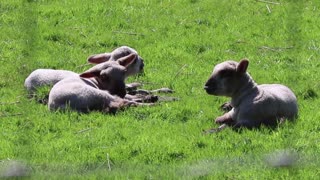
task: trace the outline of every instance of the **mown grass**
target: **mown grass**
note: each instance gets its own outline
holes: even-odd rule
[[[148,0],[134,1],[127,0],[111,1],[20,1],[0,1],[0,103],[0,158],[2,164],[12,160],[21,160],[30,167],[30,177],[36,179],[49,177],[88,178],[150,179],[154,178],[255,179],[313,179],[319,176],[319,138],[320,122],[319,100],[320,32],[319,28],[320,3],[315,1],[301,0],[282,0],[277,5],[255,1],[236,0],[231,2],[203,0],[175,1]],[[172,96],[181,98],[176,102],[164,102],[154,107],[134,108],[128,109],[113,116],[95,112],[88,114],[80,114],[73,112],[49,112],[46,106],[40,104],[34,99],[28,99],[23,86],[24,80],[33,69],[42,68],[66,69],[80,72],[88,68],[82,66],[89,55],[109,51],[121,45],[128,45],[135,48],[146,61],[145,75],[129,78],[129,82],[137,81],[145,83],[145,88],[152,89],[166,86],[176,90]],[[208,96],[202,88],[214,65],[228,59],[239,60],[246,57],[250,60],[249,71],[257,83],[281,83],[287,85],[296,93],[299,103],[299,117],[296,123],[288,123],[274,130],[263,128],[259,130],[244,130],[240,133],[228,129],[220,133],[211,135],[203,135],[201,130],[216,126],[211,122],[222,113],[218,108],[228,98]],[[299,154],[296,163],[289,167],[278,168],[268,166],[265,160],[269,153],[285,149]]]

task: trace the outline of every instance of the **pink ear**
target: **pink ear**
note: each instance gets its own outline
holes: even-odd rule
[[[95,64],[99,64],[105,62],[109,60],[111,56],[111,53],[101,53],[103,54],[99,54],[93,55],[89,57],[88,57],[87,61],[90,63]]]
[[[85,72],[79,75],[79,76],[83,78],[87,78],[98,77],[100,74],[100,72],[96,71],[92,72]]]
[[[134,61],[137,57],[138,56],[134,53],[132,53],[124,57],[118,59],[117,62],[121,65],[125,67],[128,67],[131,63],[135,62]]]
[[[249,64],[249,61],[246,59],[244,59],[240,61],[236,68],[236,71],[239,73],[246,73],[247,68]]]

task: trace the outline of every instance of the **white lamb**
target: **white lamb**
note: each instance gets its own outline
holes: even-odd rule
[[[122,46],[118,48],[117,48],[110,53],[107,52],[107,53],[96,54],[89,57],[87,61],[90,63],[97,64],[108,61],[115,61],[122,57],[126,56],[132,53],[133,53],[137,54],[137,58],[135,60],[128,68],[126,73],[126,77],[137,74],[138,73],[143,71],[144,65],[143,59],[139,56],[137,51],[134,49],[130,47],[126,46]]]
[[[111,112],[120,108],[132,105],[138,105],[142,104],[122,99],[126,95],[125,82],[124,84],[126,68],[133,62],[137,55],[135,54],[131,54],[118,61],[108,61],[97,65],[91,68],[77,77],[63,79],[53,86],[49,94],[48,108],[51,110],[63,110],[69,107],[74,110],[81,112],[87,112],[93,110],[97,110]]]
[[[43,69],[38,69],[34,71],[26,78],[24,85],[30,94],[35,92],[37,88],[44,86],[53,85],[62,80],[63,79],[70,77],[76,77],[80,74],[70,71],[66,70]],[[143,71],[144,64],[142,59],[139,55],[138,57],[137,51],[127,46],[121,46],[110,53],[106,53],[98,55],[95,55],[88,58],[88,62],[93,64],[97,64],[108,61],[109,60],[113,61],[117,61],[120,58],[128,55],[132,53],[137,54],[136,58],[127,68],[127,70],[125,74],[125,77],[136,74],[142,71]]]
[[[226,124],[236,128],[242,127],[251,128],[255,128],[261,125],[271,126],[275,126],[279,120],[287,119],[292,120],[297,117],[298,111],[297,99],[293,92],[286,86],[278,84],[267,84],[257,85],[248,73],[246,72],[249,62],[248,60],[244,59],[238,63],[234,61],[225,61],[215,66],[212,74],[206,83],[204,87],[207,93],[211,95],[231,97],[231,104],[233,108],[228,112],[222,116],[216,118],[215,122],[219,124]]]

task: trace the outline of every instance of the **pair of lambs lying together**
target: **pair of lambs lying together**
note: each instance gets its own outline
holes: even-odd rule
[[[149,103],[143,103],[135,96],[126,94],[126,86],[124,82],[125,78],[141,71],[144,65],[142,60],[135,50],[126,46],[122,46],[111,53],[100,54],[89,57],[87,61],[96,65],[80,75],[70,71],[41,69],[35,71],[31,73],[25,82],[25,87],[32,92],[37,88],[44,85],[55,84],[50,92],[48,106],[50,110],[64,109],[68,106],[72,109],[82,112],[93,110],[100,110],[108,112],[129,106],[150,105]],[[271,84],[257,85],[247,72],[249,60],[243,60],[238,63],[234,61],[226,61],[215,66],[212,74],[206,83],[204,88],[208,94],[213,95],[231,97],[230,111],[217,118],[215,122],[222,125],[217,129],[208,130],[209,133],[218,131],[227,126],[231,126],[235,128],[243,127],[252,128],[259,127],[260,125],[275,126],[279,120],[289,119],[293,119],[297,116],[298,112],[297,100],[293,92],[285,86],[277,84]]]
[[[126,46],[122,46],[114,50],[113,52],[94,55],[88,58],[88,62],[96,65],[83,73],[78,74],[71,71],[46,69],[39,69],[32,72],[25,80],[25,88],[31,93],[41,86],[50,85],[54,85],[49,94],[48,106],[50,110],[63,110],[68,107],[80,112],[87,112],[93,110],[99,110],[107,112],[113,112],[118,109],[129,106],[150,105],[153,103],[142,103],[144,97],[129,95],[126,91],[125,78],[131,75],[137,74],[143,70],[144,63],[142,59],[134,49]],[[135,83],[134,86],[138,86]],[[129,84],[128,86],[132,88]]]

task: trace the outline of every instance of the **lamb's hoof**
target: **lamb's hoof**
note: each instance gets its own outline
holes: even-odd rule
[[[221,131],[227,127],[227,124],[223,124],[221,125],[217,128],[213,128],[208,130],[203,130],[203,134],[208,134],[217,133]]]
[[[221,110],[225,112],[228,112],[233,108],[230,102],[225,102],[227,103],[222,104],[220,107]]]

